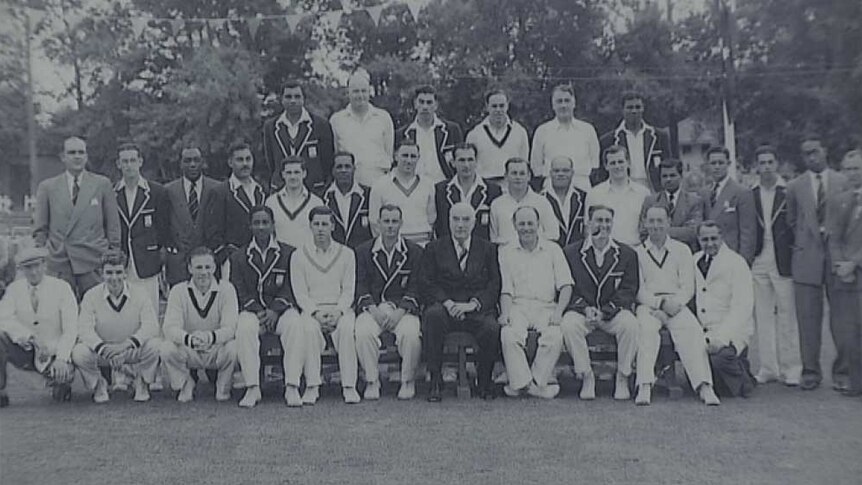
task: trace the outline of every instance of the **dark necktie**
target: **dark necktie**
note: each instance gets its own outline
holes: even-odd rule
[[[199,205],[198,196],[196,191],[196,187],[195,183],[191,183],[188,198],[188,209],[190,214],[193,221],[197,221],[199,209]]]
[[[712,257],[706,254],[704,254],[698,261],[697,265],[702,274],[704,278],[706,278],[710,268],[712,261]]]
[[[674,194],[672,193],[668,193],[668,214],[671,215],[673,214],[675,207]]]
[[[467,262],[468,254],[468,250],[463,244],[459,242],[458,245],[458,257],[459,265],[462,271],[465,271]]]
[[[719,188],[719,183],[715,183],[713,187],[712,192],[710,198],[710,207],[714,207],[716,204]]]
[[[816,207],[818,223],[822,227],[824,223],[825,219],[825,190],[823,182],[822,174],[818,173],[815,176],[817,182]]]
[[[80,190],[79,179],[79,175],[77,175],[73,178],[72,197],[73,206],[76,205],[78,197]]]

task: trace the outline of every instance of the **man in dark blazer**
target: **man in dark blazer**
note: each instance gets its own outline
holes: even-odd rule
[[[369,211],[370,188],[362,185],[355,181],[355,158],[351,153],[339,151],[334,156],[334,161],[332,169],[333,181],[323,193],[323,202],[333,211],[334,227],[332,236],[335,241],[354,249],[364,242],[372,238]]]
[[[824,291],[829,302],[834,301],[835,279],[829,254],[827,223],[829,213],[828,194],[837,194],[843,192],[847,185],[847,177],[827,167],[827,152],[818,135],[807,135],[800,146],[807,167],[806,171],[788,184],[786,192],[787,208],[787,219],[794,230],[794,247],[791,264],[798,324],[802,365],[802,380],[800,388],[804,390],[813,390],[820,385],[822,378],[820,358],[824,297]],[[832,381],[836,390],[846,390],[848,369],[847,356],[839,345],[837,355],[832,367]],[[838,340],[837,325],[834,312],[830,312],[830,324],[833,340]]]
[[[61,159],[65,167],[64,173],[40,182],[37,190],[36,207],[33,216],[33,236],[37,245],[46,247],[49,251],[48,270],[51,274],[67,281],[73,289],[80,301],[86,291],[101,281],[98,271],[102,255],[110,248],[118,249],[120,244],[120,226],[117,205],[111,182],[107,178],[84,170],[88,160],[85,140],[75,137],[70,137],[64,141]]]
[[[682,185],[683,165],[681,161],[676,159],[666,159],[661,164],[661,190],[647,197],[644,202],[640,216],[641,234],[646,234],[646,230],[643,225],[647,209],[658,203],[667,206],[670,217],[670,227],[668,235],[674,239],[687,244],[695,253],[698,249],[696,230],[703,219],[703,201],[697,193],[686,190]]]
[[[622,97],[623,119],[615,129],[602,135],[600,139],[601,153],[607,148],[614,145],[620,145],[627,148],[631,161],[630,176],[632,181],[640,183],[654,192],[662,190],[660,165],[663,161],[674,157],[674,151],[671,146],[669,134],[666,129],[656,128],[644,122],[643,117],[645,100],[642,94],[634,92],[625,92]],[[604,159],[593,185],[608,179],[608,174],[604,167]]]
[[[848,377],[847,389],[843,392],[849,396],[862,396],[862,338],[860,330],[862,323],[862,150],[857,149],[846,154],[842,162],[842,171],[849,181],[848,189],[829,200],[827,227],[832,264],[832,271],[835,276],[835,289],[831,303],[837,329],[836,345],[847,355]]]
[[[584,238],[584,227],[586,211],[586,193],[573,184],[574,165],[572,160],[567,157],[557,157],[551,161],[550,171],[541,194],[546,197],[550,204],[560,228],[560,236],[557,241],[562,248]]]
[[[477,367],[479,395],[484,399],[494,398],[491,376],[494,364],[500,354],[500,326],[496,317],[501,287],[501,278],[496,247],[486,240],[471,235],[476,218],[472,206],[465,202],[459,202],[452,207],[449,215],[451,236],[432,241],[425,248],[420,274],[422,279],[420,289],[426,306],[423,315],[423,334],[426,360],[431,379],[428,401],[437,402],[441,401],[442,381],[441,373],[443,349],[446,334],[455,331],[464,331],[473,334],[479,346],[477,357]]]
[[[311,113],[304,106],[304,97],[303,86],[299,81],[291,80],[283,84],[281,102],[284,110],[279,116],[266,121],[263,128],[264,158],[255,164],[254,174],[268,193],[273,193],[284,185],[281,175],[283,162],[287,157],[299,156],[306,161],[307,176],[305,181],[307,188],[316,194],[321,194],[331,179],[334,145],[332,128],[327,120]]]
[[[170,240],[166,258],[166,280],[170,286],[189,279],[187,256],[191,250],[204,244],[203,235],[203,215],[206,208],[210,207],[213,194],[219,182],[202,174],[206,164],[198,147],[188,146],[182,150],[180,162],[181,177],[169,183],[165,187],[169,198],[171,209],[169,222]]]
[[[438,117],[436,113],[438,105],[436,90],[430,84],[415,88],[413,101],[416,112],[416,117],[414,121],[396,132],[396,146],[400,145],[402,140],[409,140],[419,145],[420,149],[420,158],[417,171],[421,178],[425,178],[435,184],[442,181],[450,179],[455,173],[453,165],[453,150],[455,145],[463,142],[463,134],[459,124]],[[432,145],[434,150],[426,149]]]
[[[116,163],[122,177],[115,190],[120,219],[121,233],[121,249],[128,259],[127,279],[126,283],[131,287],[137,287],[149,297],[155,313],[159,311],[159,278],[167,246],[171,246],[169,221],[171,210],[169,198],[163,185],[144,179],[140,172],[143,161],[138,145],[127,143],[120,146]]]
[[[595,377],[592,371],[586,337],[588,333],[597,328],[614,335],[617,339],[618,357],[614,400],[628,400],[630,396],[628,383],[637,350],[639,325],[634,313],[636,296],[639,288],[639,271],[637,255],[633,249],[610,238],[614,214],[613,209],[602,205],[596,205],[589,208],[589,236],[577,243],[567,246],[564,250],[575,283],[570,305],[562,320],[561,327],[565,345],[573,359],[575,373],[583,382],[579,397],[584,400],[595,399]]]
[[[293,337],[286,329],[285,320],[298,318],[295,301],[290,282],[290,261],[294,247],[276,241],[274,229],[274,215],[271,208],[264,206],[255,206],[250,210],[249,223],[253,235],[252,240],[231,255],[231,269],[230,280],[236,290],[239,313],[236,334],[237,357],[242,371],[246,392],[239,403],[239,407],[252,408],[261,400],[260,381],[260,335],[267,333],[278,335],[284,349],[286,340]],[[282,352],[285,363],[288,357],[287,352]]]
[[[729,176],[728,172],[730,156],[729,152],[724,146],[713,146],[707,150],[707,161],[713,184],[702,190],[701,197],[704,201],[704,220],[714,220],[719,226],[725,243],[729,248],[743,257],[750,266],[753,261],[755,253],[757,224],[753,193]]]
[[[755,155],[756,168],[759,176],[759,184],[753,188],[754,199],[757,216],[757,233],[755,257],[751,267],[755,293],[754,308],[760,367],[755,376],[756,381],[762,384],[778,379],[790,387],[800,384],[802,367],[799,355],[799,336],[793,292],[791,261],[794,239],[793,231],[787,219],[786,198],[786,184],[778,173],[779,165],[775,149],[767,145],[756,148]]]
[[[435,203],[437,214],[435,222],[435,232],[438,238],[448,237],[450,233],[449,224],[449,213],[452,206],[462,201],[469,203],[474,210],[476,220],[472,235],[490,241],[490,206],[492,201],[501,195],[501,188],[496,184],[490,184],[476,174],[477,160],[477,150],[474,144],[466,143],[456,144],[454,151],[454,165],[456,173],[450,180],[438,182],[435,186]]]

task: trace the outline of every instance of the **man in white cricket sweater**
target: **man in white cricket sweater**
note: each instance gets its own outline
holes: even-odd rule
[[[78,323],[79,341],[72,350],[72,360],[80,371],[85,387],[94,392],[93,399],[97,404],[109,401],[108,384],[99,371],[99,366],[109,366],[113,369],[129,373],[134,376],[134,401],[145,402],[150,399],[149,386],[154,381],[159,361],[159,330],[157,318],[149,295],[145,289],[128,285],[126,267],[128,260],[123,252],[111,250],[103,255],[101,263],[102,283],[87,291],[82,301]]]
[[[178,402],[190,402],[193,398],[195,384],[189,369],[218,369],[215,394],[216,401],[227,401],[230,397],[231,378],[237,362],[236,344],[234,340],[238,317],[238,306],[236,292],[232,284],[226,280],[217,281],[214,276],[216,265],[212,250],[200,246],[189,253],[189,266],[190,280],[175,285],[170,292],[163,324],[163,332],[167,340],[161,347],[161,357],[168,371],[172,388],[179,391]]]

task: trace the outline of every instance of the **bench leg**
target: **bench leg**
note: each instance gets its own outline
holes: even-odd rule
[[[682,363],[678,360],[674,360],[671,368],[666,374],[666,378],[669,395],[670,400],[676,400],[681,398],[683,394],[683,390],[680,383],[683,375]]]
[[[469,385],[466,367],[467,360],[466,351],[466,347],[462,346],[459,346],[458,351],[458,372],[457,395],[458,399],[466,399],[471,397],[470,385]]]

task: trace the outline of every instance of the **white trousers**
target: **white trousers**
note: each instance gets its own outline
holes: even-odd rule
[[[217,392],[226,393],[230,391],[232,376],[237,363],[236,340],[231,340],[223,344],[217,344],[205,351],[194,350],[184,345],[179,345],[169,341],[163,341],[160,355],[169,375],[172,389],[179,391],[189,378],[191,380],[190,369],[208,369],[219,370],[216,385]]]
[[[713,384],[703,329],[696,318],[686,306],[679,313],[665,322],[661,321],[650,313],[650,309],[643,305],[637,307],[637,317],[639,324],[639,332],[637,358],[637,385],[646,384],[655,384],[655,364],[659,351],[661,338],[659,332],[663,325],[667,327],[673,340],[675,349],[679,355],[693,388],[697,389],[703,383]]]
[[[759,374],[769,377],[779,378],[791,382],[800,382],[802,369],[794,290],[792,278],[780,276],[774,262],[759,258],[753,262],[752,271],[754,285],[756,330],[760,365]]]
[[[379,336],[383,331],[370,312],[366,311],[356,317],[355,328],[355,343],[358,360],[364,370],[366,382],[379,382],[379,351],[381,343]],[[413,380],[420,360],[421,350],[421,334],[419,317],[408,313],[401,318],[392,331],[396,339],[396,346],[402,359],[401,372],[401,382],[408,382]],[[388,315],[395,311],[395,307],[390,304],[382,303],[376,307],[385,314]]]
[[[639,326],[635,315],[627,310],[620,310],[612,319],[599,322],[597,328],[607,332],[614,336],[617,340],[618,372],[625,376],[629,376],[633,369],[633,365],[637,352]],[[585,315],[570,310],[564,316],[561,324],[561,328],[565,345],[573,360],[575,373],[579,375],[591,371],[591,364],[586,336],[592,329],[587,327]]]
[[[158,366],[161,340],[153,338],[143,342],[141,347],[132,349],[123,354],[122,365],[130,367],[132,374],[136,377],[140,376],[146,384],[151,384],[155,379]],[[72,350],[72,359],[75,365],[79,369],[85,387],[90,390],[94,390],[102,377],[99,366],[111,366],[109,361],[98,355],[85,345],[78,342]]]
[[[501,328],[501,342],[502,352],[510,387],[516,389],[522,389],[534,381],[540,386],[547,385],[553,373],[554,368],[562,350],[563,338],[560,326],[550,326],[549,322],[553,309],[546,306],[513,303],[510,312],[509,324]],[[539,334],[537,352],[531,369],[528,363],[526,353],[526,342],[529,329],[535,329]]]
[[[319,322],[309,314],[303,313],[286,319],[282,337],[283,349],[286,355],[284,363],[285,384],[299,387],[301,376],[305,376],[307,386],[320,386],[322,382],[321,369],[321,354],[325,347],[326,342]],[[358,366],[355,341],[355,316],[353,311],[347,311],[338,321],[335,329],[332,333],[332,340],[338,356],[342,387],[355,387],[358,373]]]
[[[239,315],[236,337],[237,358],[241,369],[246,387],[260,386],[260,336],[266,332],[260,325],[259,319],[254,313],[243,311]],[[299,318],[299,313],[294,309],[287,309],[280,317],[275,329],[275,334],[279,336],[282,347],[283,359],[283,365],[287,369],[288,361],[288,355],[286,342],[287,334],[285,330],[289,320]]]

